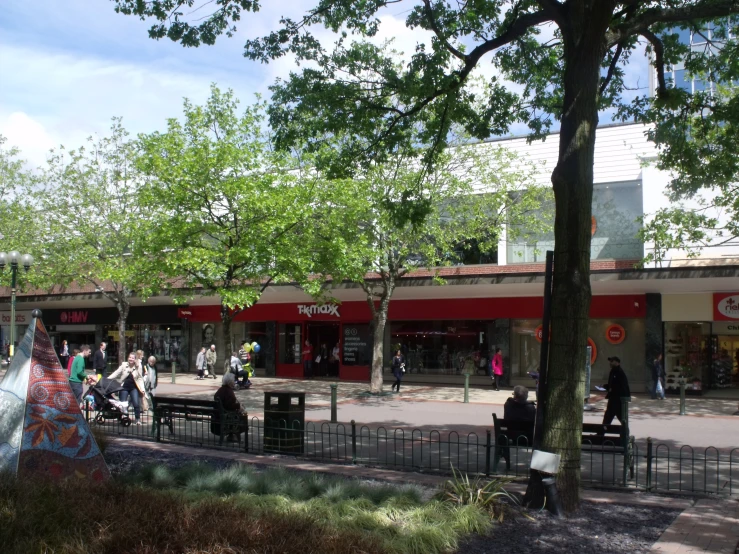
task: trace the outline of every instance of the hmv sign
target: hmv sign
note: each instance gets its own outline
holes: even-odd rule
[[[73,311],[62,311],[59,316],[62,324],[82,324],[87,323],[89,314],[87,310],[77,310]]]
[[[16,311],[15,316],[15,321],[16,325],[25,325],[29,324],[32,318],[31,311]],[[11,311],[4,311],[0,313],[0,324],[5,325],[9,325],[11,322]]]

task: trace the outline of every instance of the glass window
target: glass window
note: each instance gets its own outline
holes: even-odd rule
[[[688,92],[692,92],[692,81],[687,77],[686,70],[683,69],[674,71],[675,75],[674,81],[676,87],[684,89]]]
[[[287,364],[301,364],[301,347],[302,341],[301,324],[279,324],[279,350],[278,363]]]
[[[412,373],[433,374],[460,374],[464,372],[475,373],[482,360],[486,360],[488,355],[487,330],[488,321],[444,320],[440,321],[411,321],[391,323],[391,351],[388,356],[400,349],[406,359],[407,370]],[[388,358],[386,364],[390,363]]]
[[[540,364],[541,344],[535,335],[538,328],[542,323],[541,320],[513,320],[511,331],[511,372],[514,377],[528,377],[527,372],[537,372]]]
[[[668,321],[665,325],[665,355],[666,388],[667,392],[678,393],[681,380],[685,380],[687,390],[702,390],[709,374],[711,354],[710,350],[710,339],[711,327],[710,323],[696,322],[680,323]]]
[[[591,255],[592,259],[641,259],[643,255],[643,245],[638,236],[640,226],[638,219],[643,213],[642,189],[639,182],[626,182],[624,183],[611,183],[595,185],[593,190]]]
[[[343,331],[342,354],[342,364],[346,366],[369,366],[371,363],[373,338],[368,324],[343,324]]]

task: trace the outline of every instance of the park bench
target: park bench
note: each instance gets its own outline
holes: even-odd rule
[[[599,452],[613,454],[623,454],[632,479],[634,476],[634,439],[628,435],[628,428],[621,425],[607,425],[588,423],[583,423],[581,444],[583,449],[590,452]],[[510,421],[498,417],[493,413],[495,440],[495,447],[492,471],[496,472],[500,458],[504,458],[506,462],[506,470],[510,470],[510,448],[528,448],[533,447],[534,422]]]
[[[161,426],[166,425],[171,436],[175,431],[175,420],[182,420],[190,422],[197,421],[212,423],[209,431],[220,437],[219,444],[223,445],[224,437],[234,434],[238,439],[239,445],[241,440],[241,433],[246,432],[246,418],[240,413],[224,410],[220,401],[156,396],[153,400],[154,423],[156,430],[156,440],[161,441]]]

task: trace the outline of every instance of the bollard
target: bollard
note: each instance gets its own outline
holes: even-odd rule
[[[330,423],[337,423],[337,394],[338,384],[335,383],[330,385],[331,389],[331,416]]]
[[[465,373],[464,376],[465,379],[464,384],[464,398],[463,402],[465,403],[469,403],[469,373]]]
[[[647,437],[647,456],[646,465],[647,463],[646,472],[646,484],[645,484],[647,492],[651,492],[652,488],[652,476],[653,454],[653,441],[651,437]]]
[[[171,375],[171,380],[172,384],[175,384],[176,382],[176,362],[174,361],[172,362]]]
[[[683,383],[680,383],[680,410],[679,415],[686,415],[685,398],[686,392],[686,386],[685,382],[681,382]]]

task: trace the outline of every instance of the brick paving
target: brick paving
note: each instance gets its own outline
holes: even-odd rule
[[[692,506],[685,510],[663,534],[650,551],[655,554],[684,554],[701,552],[715,554],[736,554],[739,550],[739,500],[729,500],[703,499],[698,501]]]

